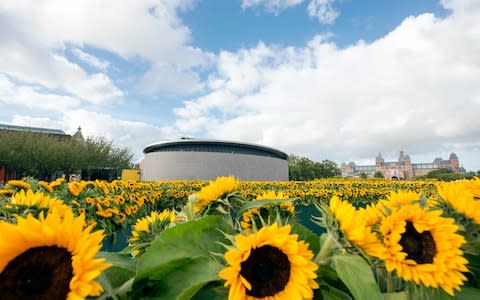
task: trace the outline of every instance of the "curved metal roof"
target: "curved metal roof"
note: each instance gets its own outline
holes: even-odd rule
[[[63,130],[57,129],[44,128],[36,127],[21,126],[6,124],[0,124],[0,129],[2,129],[14,131],[25,131],[37,133],[55,134],[60,135],[67,135]]]
[[[260,145],[256,144],[239,142],[231,141],[207,139],[180,139],[182,140],[170,141],[162,141],[150,144],[146,146],[143,150],[144,154],[153,152],[168,151],[169,148],[172,151],[183,151],[179,149],[183,146],[189,146],[194,145],[202,147],[203,146],[211,146],[228,147],[232,150],[236,149],[240,151],[238,153],[248,154],[261,153],[266,156],[270,156],[286,160],[288,160],[288,155],[281,151],[273,148]],[[251,153],[246,153],[245,151],[249,151]],[[217,151],[220,152],[228,152],[226,151]],[[235,151],[227,153],[235,153]],[[180,150],[174,150],[175,148]],[[197,150],[200,152],[203,150]]]

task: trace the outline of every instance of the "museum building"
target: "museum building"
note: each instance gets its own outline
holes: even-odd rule
[[[256,144],[219,140],[184,138],[178,140],[153,143],[144,148],[144,159],[140,162],[141,181],[170,180],[212,180],[219,176],[227,176],[232,175],[241,180],[264,181],[288,181],[288,155],[280,150]]]
[[[418,176],[422,176],[427,174],[432,171],[440,169],[448,169],[455,173],[462,173],[466,171],[460,165],[458,157],[455,153],[451,153],[449,159],[445,160],[441,158],[436,158],[430,163],[412,163],[410,156],[402,151],[400,151],[398,161],[385,161],[380,153],[376,156],[375,165],[357,165],[353,162],[346,163],[342,163],[341,168],[341,173],[343,177],[360,177],[361,173],[365,173],[369,177],[373,177],[376,172],[381,172],[385,178],[409,179]]]

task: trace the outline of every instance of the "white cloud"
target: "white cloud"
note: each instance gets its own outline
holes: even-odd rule
[[[325,24],[333,24],[336,19],[340,14],[337,10],[334,9],[332,5],[337,0],[310,0],[307,7],[307,11],[310,17],[316,17],[320,23]],[[245,9],[254,7],[263,6],[267,12],[273,13],[278,15],[282,11],[289,8],[297,6],[306,1],[303,0],[242,0],[242,8]]]
[[[157,59],[162,56],[175,56],[175,51],[185,46],[190,38],[190,30],[182,24],[176,13],[178,9],[184,9],[191,4],[192,0],[127,0],[123,1],[107,0],[103,1],[89,0],[51,0],[47,1],[23,0],[2,2],[0,9],[5,14],[13,17],[17,22],[18,28],[32,36],[36,36],[44,43],[52,47],[57,47],[59,42],[64,41],[80,45],[86,43],[112,52],[126,58],[138,55],[150,59]]]
[[[59,129],[65,131],[65,124],[64,124],[59,120],[52,120],[51,118],[47,117],[35,117],[19,115],[14,115],[11,121],[12,122],[1,122],[19,126],[36,127],[54,129]]]
[[[197,92],[202,91],[204,87],[198,74],[188,69],[181,69],[173,65],[155,65],[146,73],[144,75],[138,88],[145,93],[151,94],[162,91],[178,95],[188,95]]]
[[[19,105],[24,106],[30,109],[59,112],[67,111],[70,109],[79,105],[81,101],[78,99],[73,97],[43,92],[38,90],[38,87],[26,85],[16,84],[3,74],[0,73],[0,103],[7,105]]]
[[[443,7],[453,10],[456,14],[468,15],[472,16],[471,12],[475,12],[478,13],[480,9],[480,2],[479,2],[475,0],[440,0],[441,3]]]
[[[315,37],[303,48],[280,48],[262,44],[252,49],[241,49],[235,52],[222,52],[219,56],[216,74],[211,76],[209,83],[212,92],[196,99],[191,99],[175,111],[178,117],[176,128],[188,135],[204,131],[211,137],[247,141],[274,146],[289,152],[312,156],[317,159],[333,159],[338,161],[354,159],[371,159],[378,151],[396,153],[402,149],[412,154],[456,151],[459,156],[472,157],[471,150],[480,155],[480,119],[477,114],[480,109],[480,87],[477,82],[480,77],[480,10],[474,1],[449,2],[455,12],[442,20],[429,13],[407,18],[394,30],[384,37],[371,43],[360,42],[342,50],[323,36]],[[471,167],[480,169],[480,162],[470,161]]]
[[[81,50],[77,48],[76,48],[72,50],[72,53],[76,56],[82,61],[95,68],[100,70],[105,71],[107,70],[110,64],[108,61],[102,60]]]
[[[314,17],[318,19],[320,23],[327,24],[333,24],[336,18],[340,15],[338,11],[333,8],[332,5],[336,0],[311,0],[307,8],[309,16]]]
[[[242,8],[244,9],[257,6],[263,6],[270,12],[277,13],[281,11],[290,7],[296,6],[302,3],[305,0],[242,0]]]
[[[4,58],[0,64],[0,71],[24,81],[46,85],[50,88],[60,88],[87,100],[92,98],[91,92],[95,90],[95,101],[112,102],[112,99],[102,99],[102,93],[106,91],[106,96],[121,96],[118,90],[104,72],[102,76],[89,76],[78,66],[68,61],[63,54],[64,49],[70,47],[79,48],[89,46],[113,53],[127,60],[137,59],[150,65],[171,65],[188,73],[194,68],[204,66],[209,60],[209,55],[190,46],[190,31],[177,16],[178,11],[192,8],[194,0],[127,0],[123,1],[109,0],[102,1],[90,0],[51,0],[47,1],[19,0],[17,1],[3,1],[0,5],[0,37],[2,41],[0,48],[0,56]],[[91,53],[87,54],[76,49],[74,53],[82,59],[102,70],[105,64]],[[82,81],[89,82],[91,86],[84,82],[82,87],[88,90],[87,95],[81,94],[77,87]],[[163,90],[164,85],[152,90]],[[154,67],[149,73],[156,72]],[[98,86],[102,83],[110,86]],[[168,92],[173,89],[166,86]],[[62,81],[66,72],[66,79]]]
[[[31,84],[36,84],[50,90],[56,90],[62,94],[66,93],[92,103],[98,104],[118,102],[123,95],[123,92],[115,86],[108,76],[102,73],[92,74],[88,74],[78,65],[71,62],[58,50],[45,47],[40,40],[36,39],[40,37],[33,35],[30,36],[20,30],[16,24],[14,18],[8,17],[2,18],[2,12],[0,9],[0,37],[3,41],[0,44],[0,71],[17,80]]]
[[[215,56],[210,53],[206,53],[199,49],[193,48],[185,48],[183,49],[178,49],[177,53],[179,60],[175,59],[168,61],[158,60],[152,63],[151,67],[142,77],[138,85],[140,91],[147,94],[155,94],[161,92],[184,96],[199,92],[204,90],[204,84],[201,79],[198,72],[201,69],[205,71],[215,62]]]

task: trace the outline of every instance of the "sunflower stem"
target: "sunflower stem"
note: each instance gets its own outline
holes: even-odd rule
[[[193,208],[193,204],[190,202],[185,205],[184,210],[185,216],[186,214],[187,221],[196,219],[195,218],[195,214]]]
[[[393,281],[392,273],[387,271],[386,282],[387,293],[394,293],[395,291],[395,289]]]
[[[17,213],[18,211],[18,209],[13,207],[13,208],[2,207],[1,210],[2,211],[4,211],[10,213]]]
[[[329,233],[327,233],[327,237],[320,250],[316,257],[315,256],[314,262],[318,265],[325,264],[327,258],[336,245],[336,242],[334,237]]]

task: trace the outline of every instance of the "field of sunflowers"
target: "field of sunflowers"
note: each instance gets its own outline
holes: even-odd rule
[[[220,177],[213,181],[168,181],[146,182],[122,181],[78,181],[66,182],[62,179],[46,182],[28,178],[10,181],[0,188],[0,299],[282,299],[480,299],[480,178],[451,182],[429,181],[401,181],[370,179],[327,179],[304,182],[241,182],[232,177]]]

